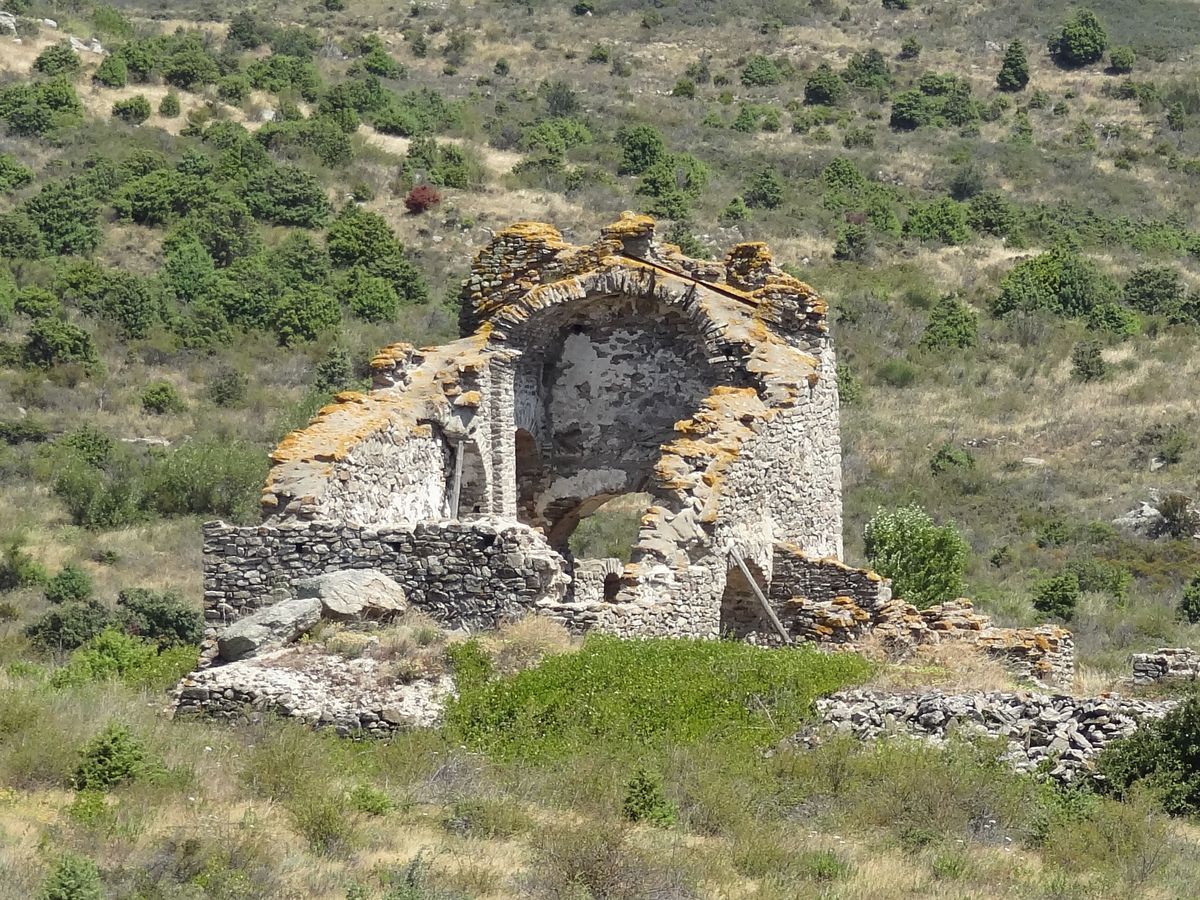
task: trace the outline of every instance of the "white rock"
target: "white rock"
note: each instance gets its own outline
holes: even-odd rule
[[[364,569],[350,569],[329,573],[298,582],[294,586],[298,598],[311,598],[320,601],[324,614],[332,618],[375,618],[396,614],[407,608],[407,598],[402,587],[390,578],[377,571]]]
[[[264,650],[282,646],[293,641],[319,621],[321,617],[321,601],[314,598],[296,598],[273,604],[240,619],[227,628],[217,639],[219,656],[228,661],[235,661],[251,656]]]

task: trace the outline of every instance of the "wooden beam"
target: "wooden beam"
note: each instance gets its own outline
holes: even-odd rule
[[[757,583],[740,552],[737,548],[731,548],[730,553],[753,592],[763,611],[784,643],[789,645],[793,643],[790,635],[786,630]]]
[[[452,519],[458,519],[464,454],[464,447],[465,441],[459,441],[455,446],[455,460],[447,516]]]

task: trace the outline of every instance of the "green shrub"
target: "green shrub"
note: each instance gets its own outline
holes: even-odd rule
[[[154,646],[121,631],[108,628],[73,651],[67,665],[55,672],[51,682],[56,686],[77,685],[120,678],[144,667],[158,655]]]
[[[1142,265],[1135,269],[1130,275],[1124,287],[1124,302],[1138,311],[1153,314],[1169,314],[1183,305],[1187,294],[1180,272],[1175,267]]]
[[[954,296],[947,294],[940,299],[931,312],[929,321],[921,337],[920,346],[925,349],[937,352],[974,347],[978,339],[978,325],[977,318],[973,310]]]
[[[325,224],[331,212],[324,190],[316,177],[296,166],[278,166],[258,170],[251,175],[246,185],[243,197],[252,214],[257,218],[274,224],[312,228]]]
[[[745,195],[745,204],[750,207],[755,208],[775,209],[783,203],[785,184],[782,178],[773,167],[768,167],[759,171],[751,180],[747,187]]]
[[[894,592],[897,597],[919,608],[924,608],[949,601],[961,596],[969,546],[952,524],[937,526],[925,510],[915,505],[888,510],[880,509],[864,528],[864,549],[871,566],[881,574],[892,579]]]
[[[66,854],[57,860],[44,882],[38,895],[38,900],[104,900],[104,894],[99,871],[95,863],[90,859],[72,854]]]
[[[638,194],[648,198],[647,212],[674,220],[686,219],[692,204],[696,202],[703,193],[708,184],[709,170],[702,162],[689,154],[676,154],[662,158],[642,174],[637,190]]]
[[[919,58],[922,48],[920,41],[915,36],[908,36],[902,41],[899,53],[898,58],[902,60],[914,60]]]
[[[927,72],[917,81],[917,87],[897,94],[892,99],[892,107],[889,121],[892,128],[899,130],[912,130],[923,126],[944,127],[964,127],[977,122],[980,116],[978,104],[972,96],[969,82],[951,75]]]
[[[72,563],[68,563],[52,578],[46,582],[44,590],[46,598],[49,602],[57,604],[87,600],[93,592],[93,585],[90,577],[84,569]]]
[[[930,471],[934,476],[953,471],[965,471],[975,469],[975,459],[969,451],[947,443],[941,446],[935,453],[930,461]]]
[[[345,291],[345,298],[352,314],[357,318],[372,322],[385,322],[394,320],[398,314],[400,302],[390,282],[382,278],[367,274],[364,270],[355,268],[347,280]]]
[[[865,258],[870,248],[870,239],[869,234],[865,226],[853,223],[849,223],[840,229],[835,244],[834,255],[836,259],[851,261],[860,261]]]
[[[94,81],[106,87],[113,88],[124,88],[128,81],[128,68],[124,59],[117,55],[110,53],[104,57],[93,76]]]
[[[152,109],[148,99],[143,95],[137,95],[133,97],[115,102],[112,108],[112,116],[128,123],[137,125],[146,121],[152,113]]]
[[[816,104],[832,106],[837,104],[845,93],[846,88],[845,83],[839,75],[835,73],[827,63],[821,63],[806,81],[804,91],[804,103],[810,105]]]
[[[884,90],[891,84],[891,74],[884,56],[879,50],[872,48],[862,52],[854,52],[849,59],[843,77],[846,82],[860,88],[870,90]]]
[[[222,407],[236,407],[244,401],[249,384],[249,378],[243,373],[229,366],[222,366],[209,381],[206,390],[207,397],[215,404]]]
[[[3,556],[0,560],[0,591],[9,591],[44,584],[49,578],[46,568],[24,551],[22,538],[13,536],[5,545]]]
[[[1166,811],[1176,815],[1193,815],[1200,810],[1200,696],[1193,691],[1176,707],[1159,720],[1146,722],[1129,737],[1115,741],[1106,747],[1097,760],[1097,770],[1104,778],[1099,784],[1101,789],[1122,799],[1129,798],[1139,786],[1146,785],[1159,800]]]
[[[248,77],[240,74],[226,75],[217,83],[217,94],[222,101],[233,106],[239,106],[247,100],[250,95],[252,87]]]
[[[1049,43],[1049,52],[1053,60],[1062,67],[1075,68],[1095,63],[1101,60],[1108,44],[1107,32],[1095,13],[1088,9],[1081,9],[1065,21],[1059,33]]]
[[[1085,317],[1096,305],[1113,300],[1117,294],[1116,284],[1093,263],[1072,250],[1060,247],[1017,263],[1002,279],[999,296],[992,307],[998,317],[1016,311],[1029,312],[1043,310],[1067,317]]]
[[[33,63],[33,69],[40,74],[48,76],[75,76],[81,71],[82,65],[79,57],[67,40],[48,47],[39,54]]]
[[[914,207],[904,225],[904,234],[923,240],[931,240],[952,245],[969,242],[971,235],[967,223],[967,208],[962,204],[950,198],[940,198],[927,204]]]
[[[1025,48],[1020,40],[1014,40],[1007,47],[997,79],[997,88],[1002,91],[1013,92],[1023,90],[1029,82],[1029,68]]]
[[[1068,621],[1072,619],[1079,597],[1080,589],[1078,576],[1073,572],[1065,572],[1039,581],[1033,588],[1033,607],[1039,612]]]
[[[1163,519],[1160,528],[1160,532],[1176,539],[1185,540],[1200,532],[1200,512],[1187,495],[1177,492],[1170,492],[1158,502],[1157,508]]]
[[[33,171],[20,163],[10,155],[0,153],[0,193],[13,191],[30,184],[33,180]]]
[[[188,604],[174,591],[157,591],[141,588],[132,588],[120,591],[117,602],[119,619],[126,632],[157,644],[160,649],[178,646],[198,644],[203,637],[204,621],[202,613]]]
[[[1138,334],[1141,330],[1141,320],[1135,312],[1127,307],[1111,301],[1107,301],[1097,304],[1087,315],[1087,325],[1089,329],[1102,332],[1116,336],[1125,337]]]
[[[151,766],[148,754],[144,746],[126,726],[114,723],[107,726],[83,747],[80,759],[72,780],[74,789],[105,791],[119,784],[136,779],[150,771]]]
[[[771,86],[780,84],[783,80],[783,72],[775,61],[765,56],[757,55],[750,58],[743,68],[741,74],[741,80],[744,85],[751,87]]]
[[[678,821],[678,810],[667,798],[664,792],[661,778],[644,768],[639,768],[626,785],[622,808],[624,819],[633,822],[644,822],[661,827],[669,827]]]
[[[178,116],[181,111],[181,106],[178,94],[173,91],[169,91],[160,102],[158,110],[159,115],[165,118],[173,118]]]
[[[93,598],[83,601],[63,603],[44,614],[26,627],[25,633],[34,645],[43,650],[58,651],[75,649],[102,632],[112,623],[112,614],[104,604]]]
[[[1193,576],[1186,586],[1177,606],[1177,616],[1181,621],[1185,621],[1191,624],[1200,624],[1200,574]]]
[[[31,286],[23,289],[15,296],[14,311],[34,320],[62,316],[64,311],[61,303],[56,296],[43,288]]]
[[[1133,575],[1128,569],[1120,564],[1093,558],[1071,561],[1064,570],[1076,576],[1081,591],[1086,592],[1107,593],[1119,605],[1126,602]]]
[[[1110,68],[1113,73],[1120,74],[1128,74],[1133,70],[1136,59],[1136,55],[1132,47],[1126,46],[1119,46],[1113,48],[1110,54]]]
[[[812,698],[864,676],[868,665],[858,656],[821,654],[801,648],[767,650],[736,642],[653,639],[632,642],[593,634],[576,653],[549,656],[536,668],[496,680],[459,679],[459,695],[447,709],[447,728],[469,746],[500,757],[533,759],[567,755],[600,745],[616,748],[643,748],[717,740],[762,747],[795,730],[808,715]],[[456,679],[462,672],[462,659],[456,657]],[[451,648],[459,655],[468,642]]]
[[[395,808],[395,804],[386,793],[366,784],[357,784],[351,790],[348,795],[349,804],[357,811],[373,816],[383,816]]]
[[[838,363],[836,373],[840,404],[848,406],[856,405],[862,401],[864,390],[861,380],[856,376],[846,363]]]
[[[1074,346],[1071,356],[1071,368],[1072,376],[1078,380],[1086,382],[1100,380],[1107,376],[1107,365],[1103,358],[1101,344],[1097,341],[1080,341]]]
[[[738,196],[733,198],[721,213],[718,220],[720,224],[727,227],[748,220],[750,216],[750,211],[744,198]]]
[[[187,407],[173,384],[169,382],[156,382],[147,386],[143,391],[140,398],[141,406],[146,412],[154,414],[163,414],[182,411]]]
[[[886,361],[878,368],[876,375],[881,382],[895,388],[904,388],[913,384],[917,377],[917,368],[906,359],[894,358]]]
[[[38,319],[28,332],[23,352],[25,363],[29,366],[46,369],[65,364],[77,364],[88,374],[98,371],[101,367],[98,351],[89,332],[74,324],[54,317]]]

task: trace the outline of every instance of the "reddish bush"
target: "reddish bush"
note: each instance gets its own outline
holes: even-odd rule
[[[415,215],[426,211],[441,202],[441,195],[432,187],[424,184],[413,187],[407,195],[404,202],[408,212]]]

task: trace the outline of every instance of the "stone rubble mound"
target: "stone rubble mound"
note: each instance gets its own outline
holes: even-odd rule
[[[285,599],[263,607],[233,623],[217,637],[217,653],[222,660],[233,662],[292,643],[323,619],[344,622],[386,619],[403,612],[408,607],[405,591],[399,584],[381,573],[369,570],[340,570],[300,581],[294,584],[295,596],[291,597],[282,592]]]
[[[948,695],[940,691],[900,694],[855,690],[836,694],[816,701],[819,726],[796,735],[791,742],[794,746],[811,747],[821,742],[821,725],[867,740],[887,735],[908,734],[940,745],[953,733],[1006,738],[1009,747],[1003,757],[1017,772],[1031,772],[1045,764],[1051,777],[1067,783],[1087,772],[1102,749],[1114,740],[1132,734],[1143,720],[1161,718],[1175,705],[1175,701],[1130,700],[1114,696],[1087,699],[1036,693],[990,692]]]
[[[302,656],[294,649],[284,649],[191,674],[179,687],[176,715],[204,715],[223,720],[252,719],[269,712],[320,727],[331,727],[341,736],[356,734],[382,734],[398,729],[433,726],[440,718],[446,701],[455,688],[448,674],[401,684],[382,677],[383,661],[368,657],[349,659],[330,654],[306,653]]]

